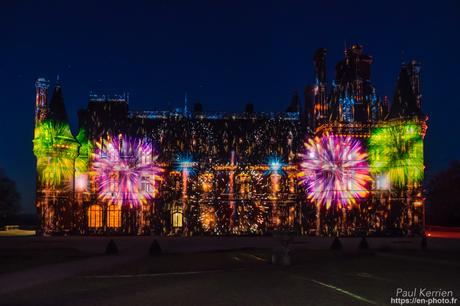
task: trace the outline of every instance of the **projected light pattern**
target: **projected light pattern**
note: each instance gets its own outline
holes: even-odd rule
[[[217,221],[216,215],[215,208],[211,206],[203,206],[200,214],[200,218],[201,225],[204,231],[212,231],[215,229]]]
[[[77,134],[76,138],[80,145],[79,153],[75,161],[75,189],[77,192],[88,191],[88,171],[89,159],[93,151],[93,145],[89,140],[86,133],[86,129],[80,129],[79,133]]]
[[[320,138],[309,139],[307,143],[305,143],[306,151],[302,156],[303,160],[300,165],[301,171],[299,176],[306,187],[309,199],[318,204],[325,205],[328,210],[332,205],[340,208],[349,206],[356,203],[358,199],[366,198],[368,194],[368,185],[371,179],[369,175],[369,170],[367,160],[367,155],[364,151],[359,141],[349,137],[329,135],[325,135]]]
[[[33,141],[34,145],[33,151],[37,158],[37,169],[40,181],[45,188],[55,188],[64,184],[69,185],[73,177],[74,165],[74,160],[77,154],[79,145],[72,136],[70,128],[68,124],[49,120],[45,120],[35,127],[35,137]]]
[[[342,102],[343,116],[345,121],[347,122],[351,122],[353,117],[353,107],[355,103],[355,101],[352,96],[351,98],[347,96],[342,99],[340,99],[341,104]]]
[[[281,158],[277,156],[271,156],[268,161],[268,164],[269,168],[268,173],[273,173],[280,174],[283,172],[283,168],[284,164]]]
[[[156,155],[151,141],[147,139],[130,137],[120,135],[115,137],[109,137],[98,142],[96,144],[92,168],[95,173],[99,200],[113,204],[122,205],[126,207],[138,207],[155,196],[155,181],[158,177],[160,170],[155,164],[158,155]]]
[[[369,142],[369,157],[371,172],[377,174],[384,174],[388,176],[392,186],[401,187],[421,182],[424,174],[422,127],[418,124],[412,122],[402,123],[387,123],[384,127],[373,129]]]
[[[183,154],[177,156],[175,164],[176,168],[176,170],[181,172],[187,175],[187,176],[196,174],[194,168],[195,164],[191,155],[187,154]]]

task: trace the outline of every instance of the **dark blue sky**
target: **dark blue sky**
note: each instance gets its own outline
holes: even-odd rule
[[[333,67],[343,54],[344,44],[363,43],[366,52],[374,57],[372,81],[377,86],[377,95],[389,95],[392,99],[403,50],[405,60],[414,58],[423,62],[422,87],[424,111],[429,115],[429,128],[426,140],[426,161],[428,174],[447,166],[450,160],[460,159],[459,59],[460,55],[460,1],[184,1],[79,1],[10,1],[0,2],[0,104],[0,167],[16,181],[23,196],[24,211],[34,211],[35,160],[32,153],[34,82],[38,76],[54,80],[60,74],[67,108],[75,131],[77,122],[76,111],[87,104],[88,92],[130,92],[130,109],[152,109],[183,105],[184,92],[188,92],[191,101],[200,100],[206,110],[243,111],[246,101],[253,101],[256,110],[279,111],[287,106],[294,90],[302,91],[304,86],[313,81],[312,54],[319,47],[328,48],[329,79]]]

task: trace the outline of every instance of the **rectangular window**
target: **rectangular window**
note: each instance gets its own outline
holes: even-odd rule
[[[88,210],[88,227],[91,228],[98,228],[102,227],[102,208],[98,205],[91,205]]]
[[[107,214],[107,227],[112,228],[117,228],[121,227],[121,210],[119,206],[117,205],[111,205],[108,207]]]

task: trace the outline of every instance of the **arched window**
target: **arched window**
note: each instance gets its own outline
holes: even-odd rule
[[[181,207],[176,207],[175,209],[171,211],[172,225],[174,228],[178,228],[182,227],[182,223],[183,219],[182,218],[183,216]]]
[[[109,205],[107,211],[107,227],[112,228],[117,228],[121,227],[121,209],[119,205],[111,204],[113,205]]]
[[[95,205],[91,205],[88,210],[88,227],[91,228],[98,228],[102,227],[102,207],[99,205],[93,204]]]

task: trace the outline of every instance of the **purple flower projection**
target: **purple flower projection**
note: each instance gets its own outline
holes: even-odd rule
[[[356,203],[356,199],[365,198],[369,194],[368,186],[371,179],[369,172],[369,167],[367,161],[367,155],[358,140],[348,137],[329,135],[310,139],[305,143],[306,151],[302,156],[303,160],[300,165],[301,171],[300,175],[302,181],[306,187],[309,199],[318,204],[325,205],[328,210],[333,205],[340,208],[349,206]]]
[[[126,207],[137,207],[144,203],[155,196],[155,182],[159,177],[161,169],[155,164],[158,156],[154,151],[152,142],[148,139],[131,137],[119,135],[115,137],[108,137],[97,142],[93,156],[93,160],[92,169],[95,173],[95,177],[98,191],[98,198],[103,201],[108,203],[122,205]]]

